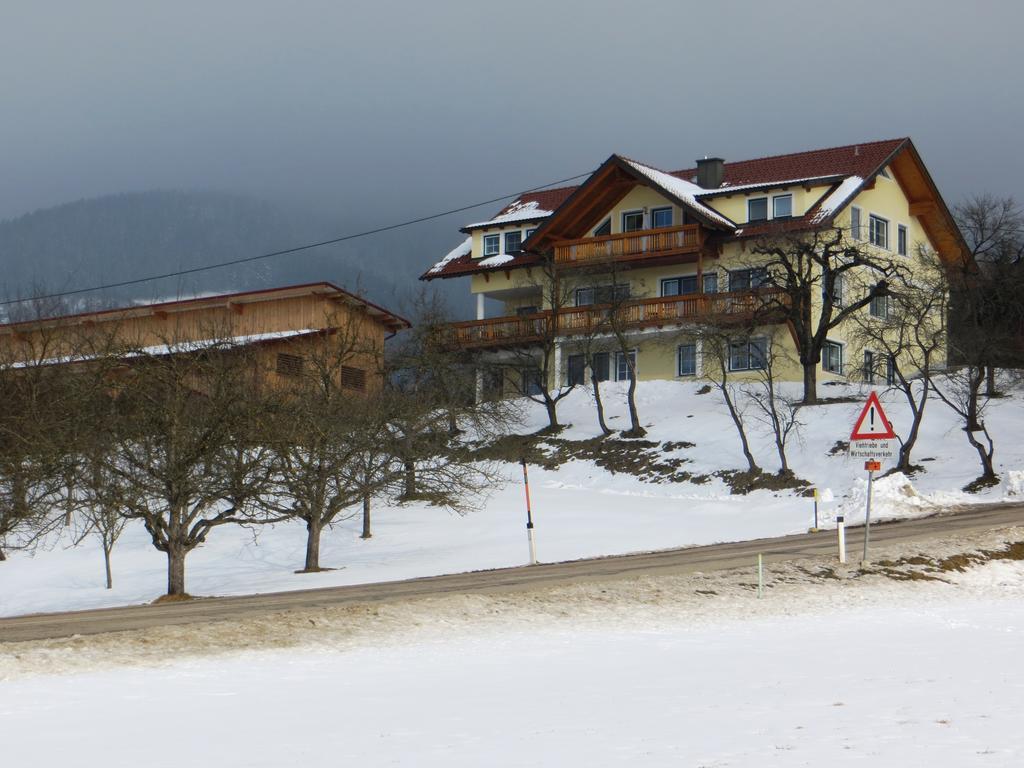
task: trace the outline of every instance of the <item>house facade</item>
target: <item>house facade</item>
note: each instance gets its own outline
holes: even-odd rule
[[[425,280],[465,278],[477,300],[477,319],[449,326],[448,343],[493,359],[519,359],[553,329],[557,342],[552,386],[583,382],[586,368],[592,366],[599,379],[682,379],[704,375],[700,339],[686,335],[689,328],[751,317],[772,290],[754,248],[769,239],[819,232],[837,232],[877,258],[911,266],[916,248],[928,248],[944,259],[961,258],[964,245],[950,214],[911,140],[903,138],[734,162],[707,157],[688,169],[668,172],[613,154],[582,185],[523,194],[492,218],[466,225],[464,241],[421,276]],[[887,364],[875,351],[855,345],[853,332],[840,326],[832,330],[822,353],[818,380],[885,377]],[[793,332],[786,322],[763,316],[761,325],[730,350],[728,366],[739,378],[762,365],[765,347],[794,350]],[[595,332],[612,306],[630,340],[628,351],[616,344],[594,353]],[[830,300],[837,304],[870,288],[853,272]],[[803,371],[793,354],[782,361],[776,375],[783,380],[800,380]],[[882,317],[887,311],[884,296],[864,309]],[[822,311],[819,295],[812,312]]]
[[[140,357],[195,353],[212,347],[246,349],[264,381],[281,386],[311,371],[312,355],[321,354],[324,344],[345,344],[346,364],[340,368],[341,384],[357,393],[378,390],[383,380],[382,360],[385,338],[410,326],[404,318],[326,281],[285,287],[128,306],[121,308],[49,317],[0,325],[0,370],[36,365],[81,365],[103,355],[117,355],[127,367]]]

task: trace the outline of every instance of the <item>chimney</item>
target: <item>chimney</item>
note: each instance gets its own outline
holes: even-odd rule
[[[697,160],[697,184],[701,187],[707,189],[716,189],[720,187],[724,179],[724,159],[716,157],[710,158],[707,157]]]

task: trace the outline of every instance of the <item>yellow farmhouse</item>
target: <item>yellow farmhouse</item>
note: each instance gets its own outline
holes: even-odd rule
[[[961,257],[964,245],[950,214],[911,140],[903,138],[734,162],[707,157],[689,169],[668,172],[613,154],[582,185],[523,194],[491,219],[464,226],[465,240],[425,273],[422,280],[466,278],[477,301],[477,320],[453,324],[446,335],[452,345],[495,359],[528,360],[528,351],[539,344],[543,329],[554,328],[557,339],[551,386],[583,384],[587,360],[599,380],[665,379],[703,376],[700,342],[685,331],[711,318],[749,310],[749,297],[765,290],[752,245],[783,234],[839,231],[873,253],[912,268],[911,252],[923,246],[947,260]],[[834,328],[821,353],[819,381],[891,375],[891,365],[873,350],[854,346],[852,329]],[[782,321],[765,325],[730,352],[728,366],[739,375],[760,365],[766,343],[794,348],[792,330]],[[630,349],[617,345],[583,356],[580,337],[595,326],[594,318],[612,302],[621,309]],[[778,372],[782,380],[800,380],[801,370],[795,359]],[[887,312],[883,296],[863,308],[869,315]],[[538,373],[524,363],[522,389]],[[832,301],[864,288],[845,284]]]

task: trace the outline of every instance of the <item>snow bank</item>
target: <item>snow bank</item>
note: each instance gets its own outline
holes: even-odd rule
[[[1005,495],[1009,497],[1017,497],[1024,496],[1024,471],[1010,471],[1006,473]]]
[[[926,514],[937,507],[936,502],[923,497],[914,487],[907,476],[900,472],[874,480],[872,491],[872,520],[889,520],[909,518]],[[863,523],[865,519],[867,492],[867,478],[855,480],[853,485],[845,495],[842,502],[823,516],[825,520],[834,523],[837,515],[845,515],[846,525]]]

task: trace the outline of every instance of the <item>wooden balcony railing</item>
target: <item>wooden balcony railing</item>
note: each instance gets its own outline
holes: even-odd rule
[[[698,252],[704,244],[700,226],[691,224],[664,228],[641,230],[627,233],[586,238],[556,243],[554,247],[555,263],[565,266],[595,264],[611,261],[627,261],[646,258]]]
[[[631,330],[707,321],[727,323],[749,319],[763,311],[763,322],[777,322],[769,310],[784,301],[786,295],[777,288],[764,288],[751,291],[688,295],[631,300],[619,306],[599,305],[565,308],[556,313],[546,311],[524,316],[503,317],[455,323],[445,327],[443,344],[458,348],[505,347],[535,344],[552,337],[552,323],[556,323],[557,335],[568,336],[612,331],[612,320]]]

